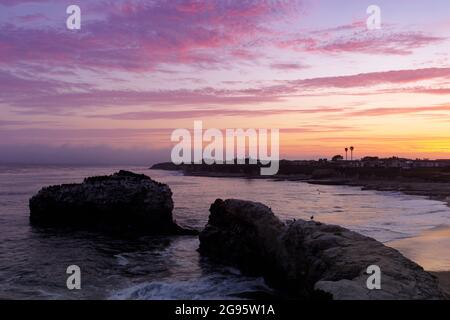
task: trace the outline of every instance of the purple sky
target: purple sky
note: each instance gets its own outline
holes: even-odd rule
[[[0,162],[117,162],[144,163],[170,159],[170,131],[176,128],[192,128],[193,120],[203,120],[206,127],[227,128],[280,128],[282,133],[281,154],[287,158],[307,158],[330,157],[350,144],[356,145],[361,156],[372,154],[438,158],[450,158],[450,66],[449,61],[450,1],[386,1],[221,0],[103,1],[2,0],[0,6]],[[66,30],[66,6],[78,4],[82,12],[81,30]],[[382,30],[368,30],[366,8],[373,3],[381,8]]]

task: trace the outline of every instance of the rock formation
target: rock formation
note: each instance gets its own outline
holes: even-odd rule
[[[92,228],[117,232],[137,232],[147,234],[194,234],[194,231],[181,228],[173,221],[172,212],[173,208],[172,193],[168,186],[157,182],[144,175],[140,175],[125,171],[121,171],[110,176],[91,177],[86,179],[80,184],[69,184],[57,186],[52,186],[41,189],[29,202],[31,222],[36,225],[62,226]]]
[[[370,299],[440,299],[444,298],[435,278],[415,263],[407,259],[394,249],[390,248],[375,240],[338,226],[324,224],[317,222],[300,220],[283,223],[273,213],[270,209],[262,204],[239,200],[218,200],[211,207],[209,221],[205,229],[200,235],[200,253],[222,263],[233,265],[241,269],[245,274],[263,275],[268,284],[278,289],[289,297],[296,298]],[[367,269],[371,264],[381,267],[381,290],[368,290],[366,283],[368,278]]]

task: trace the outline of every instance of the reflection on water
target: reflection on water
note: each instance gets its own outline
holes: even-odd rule
[[[87,232],[67,232],[44,229],[30,228],[28,221],[28,199],[44,185],[79,182],[86,176],[114,173],[118,168],[62,167],[0,167],[0,298],[59,298],[166,299],[231,298],[246,292],[269,292],[261,280],[242,276],[234,269],[210,264],[206,259],[200,258],[197,252],[198,241],[197,237],[145,237],[124,240]],[[282,219],[297,218],[308,219],[313,214],[316,220],[341,225],[375,238],[399,249],[406,255],[430,269],[450,270],[449,253],[444,250],[436,251],[436,244],[448,248],[449,233],[437,232],[433,228],[450,224],[450,208],[439,202],[401,194],[370,191],[362,191],[355,187],[309,185],[304,183],[220,178],[186,177],[174,172],[154,171],[143,168],[128,168],[170,185],[174,194],[175,210],[174,215],[179,223],[201,229],[207,221],[209,206],[217,198],[239,198],[266,203]],[[82,291],[68,291],[65,286],[67,265],[78,264],[82,271]]]
[[[449,251],[450,247],[450,226],[439,226],[437,227],[426,231],[417,237],[392,241],[389,245],[401,251],[405,255],[422,266],[427,270],[438,271],[446,271],[450,270],[450,255]]]

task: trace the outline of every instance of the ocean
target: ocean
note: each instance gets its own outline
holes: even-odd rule
[[[450,251],[443,249],[437,254],[429,249],[444,245],[436,239],[422,235],[445,229],[450,225],[450,208],[441,202],[394,192],[363,191],[356,187],[340,186],[321,186],[298,182],[225,178],[189,177],[177,172],[157,171],[142,167],[13,166],[0,166],[0,299],[233,299],[251,296],[255,294],[272,294],[261,278],[243,276],[237,269],[212,263],[198,254],[198,238],[193,236],[149,237],[122,239],[87,231],[71,232],[30,226],[29,221],[28,199],[42,187],[55,184],[80,182],[87,176],[110,174],[123,169],[145,174],[170,186],[175,204],[174,217],[180,225],[202,229],[207,222],[210,204],[216,199],[236,198],[261,202],[267,205],[282,219],[308,219],[313,215],[317,221],[338,224],[376,239],[399,250],[409,258],[419,263],[427,270],[450,271]],[[66,268],[70,265],[78,265],[81,269],[82,290],[68,290],[66,286]]]

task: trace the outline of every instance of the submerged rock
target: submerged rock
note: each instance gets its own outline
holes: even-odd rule
[[[195,234],[195,231],[182,228],[175,223],[172,216],[173,204],[171,190],[167,185],[157,182],[146,176],[126,171],[121,171],[110,176],[103,176],[86,178],[82,184],[68,184],[43,188],[36,195],[31,198],[29,203],[30,211],[30,220],[33,224],[42,225],[94,228],[120,232],[138,232],[148,234]]]
[[[338,226],[324,224],[312,221],[299,220],[283,224],[269,208],[259,203],[237,200],[218,200],[211,207],[209,221],[205,229],[200,234],[200,253],[220,262],[236,266],[248,274],[264,276],[268,284],[280,290],[289,297],[296,298],[370,299],[440,299],[444,298],[435,278],[421,267],[403,256],[396,250],[388,247],[373,239]],[[366,282],[370,275],[366,274],[367,268],[373,264],[381,268],[381,289],[368,290]]]

